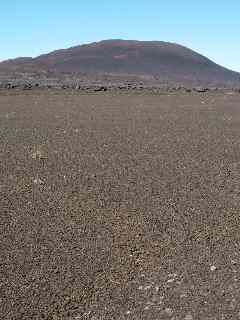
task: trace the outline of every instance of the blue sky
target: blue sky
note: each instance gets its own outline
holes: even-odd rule
[[[104,39],[116,38],[146,40],[159,40],[179,43],[187,46],[205,55],[218,63],[234,70],[240,71],[240,43],[239,39],[240,29],[240,0],[234,0],[203,0],[199,1],[181,0],[164,1],[158,0],[123,0],[119,1],[101,0],[91,0],[87,1],[77,0],[43,0],[39,1],[27,0],[12,0],[8,1],[1,1],[0,8],[0,60],[21,56],[36,56],[53,50]]]

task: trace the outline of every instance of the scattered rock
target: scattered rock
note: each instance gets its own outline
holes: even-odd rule
[[[217,269],[217,267],[213,265],[211,266],[210,267],[211,272],[212,271],[216,271]]]
[[[23,90],[28,90],[32,89],[32,85],[30,84],[26,84],[23,86]]]
[[[204,93],[210,90],[208,89],[210,88],[196,87],[198,88],[194,88],[194,92],[195,91],[199,93]]]
[[[39,178],[36,178],[33,180],[34,184],[43,185],[44,183],[44,181]]]
[[[95,92],[106,91],[107,91],[107,87],[103,86],[101,86],[99,87],[94,89]]]
[[[165,311],[166,314],[170,316],[171,314],[172,316],[173,310],[170,308],[166,308]]]
[[[32,158],[35,160],[41,160],[46,158],[45,154],[41,151],[39,150],[36,151],[32,153]]]

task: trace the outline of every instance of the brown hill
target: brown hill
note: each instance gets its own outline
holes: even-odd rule
[[[10,60],[0,63],[0,71],[7,73],[16,72],[50,72],[55,74],[68,73],[86,73],[90,75],[97,74],[106,74],[123,75],[150,76],[158,80],[181,81],[196,81],[208,83],[225,83],[238,82],[240,78],[240,74],[227,69],[213,62],[207,58],[183,46],[172,43],[155,41],[115,40],[107,40],[55,51],[35,58],[21,58]]]

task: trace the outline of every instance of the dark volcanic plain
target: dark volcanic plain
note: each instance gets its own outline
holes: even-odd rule
[[[205,94],[126,94],[110,93],[82,94],[70,92],[39,91],[35,90],[30,92],[0,91],[0,207],[1,211],[0,256],[0,318],[6,320],[40,319],[44,320],[155,320],[159,319],[184,320],[209,320],[240,319],[240,251],[239,215],[240,201],[240,97],[237,93],[210,92]]]

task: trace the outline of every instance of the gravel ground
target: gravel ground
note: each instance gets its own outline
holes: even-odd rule
[[[240,234],[239,230],[240,184],[240,94],[209,93],[202,95],[122,95],[105,93],[86,95],[46,92],[42,94],[32,91],[30,93],[6,94],[2,92],[0,96],[0,278],[0,318],[6,320],[38,319],[65,320],[166,320],[209,320],[240,319]]]

